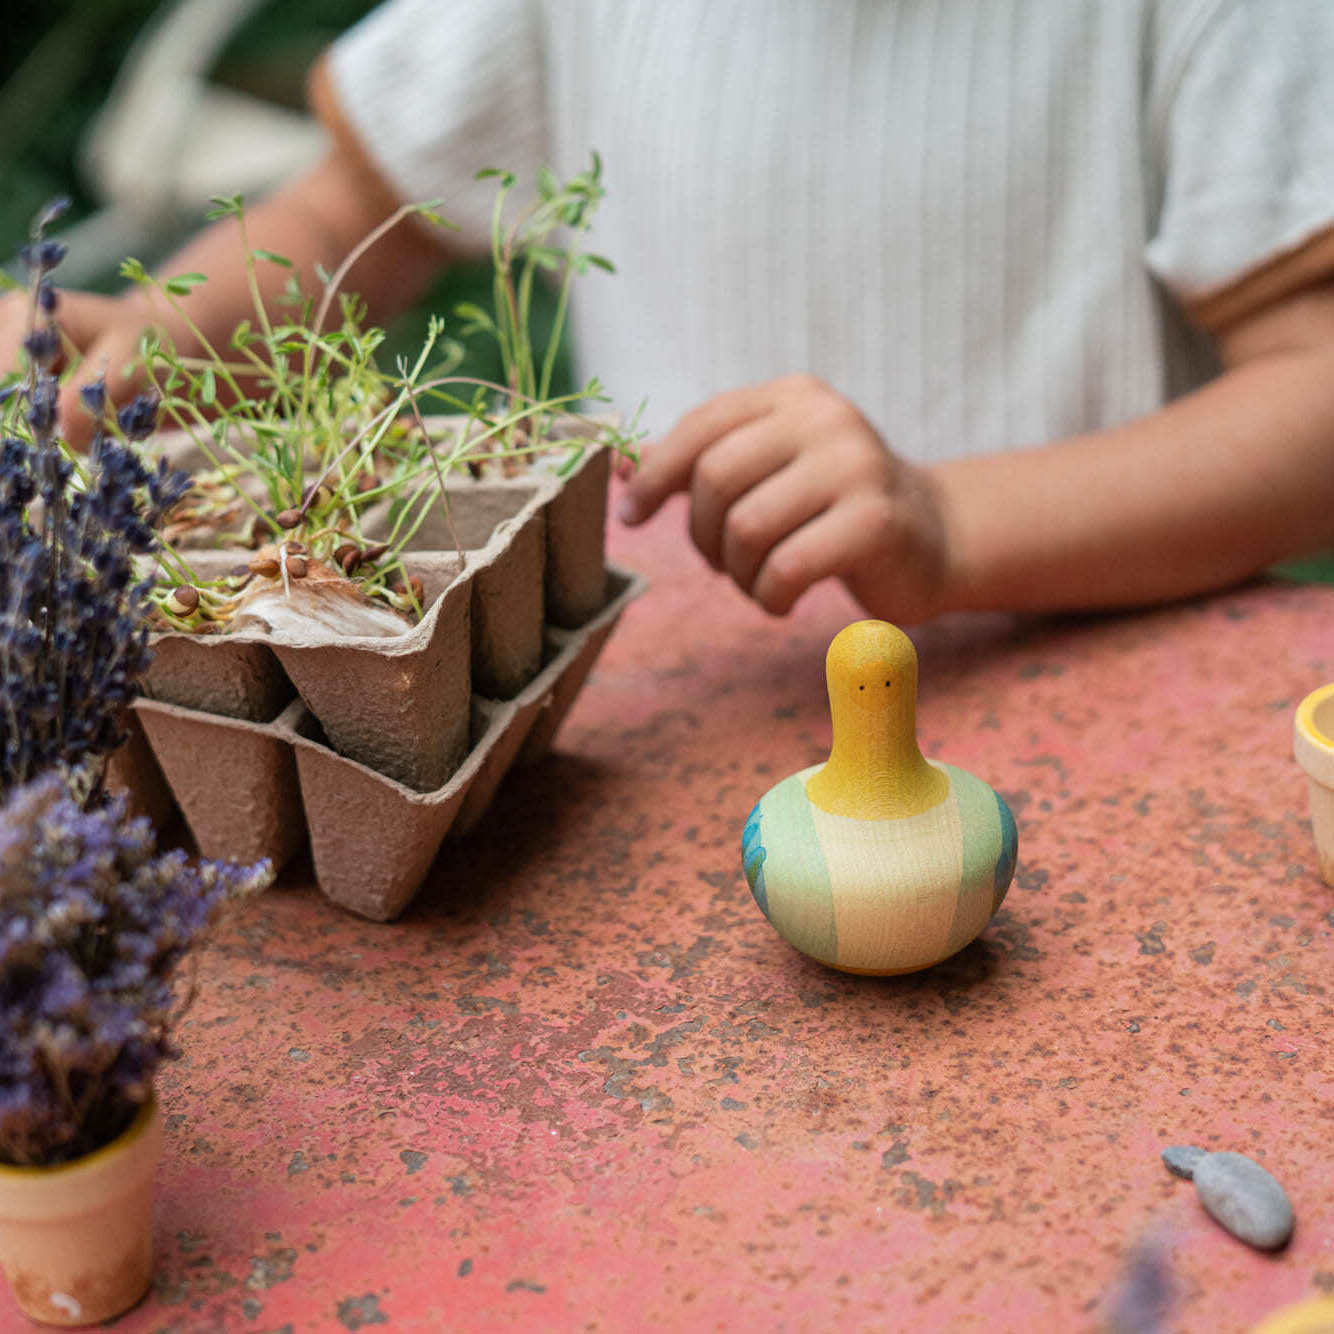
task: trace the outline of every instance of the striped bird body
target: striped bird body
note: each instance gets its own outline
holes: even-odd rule
[[[743,834],[743,863],[756,902],[776,929],[796,948],[831,967],[857,973],[888,974],[921,970],[955,953],[984,930],[1003,899],[1013,874],[1017,845],[1017,828],[1007,805],[990,787],[966,771],[950,765],[934,764],[950,781],[945,799],[923,811],[899,818],[857,819],[823,810],[807,797],[806,782],[823,767],[816,765],[792,775],[770,789],[753,808]]]

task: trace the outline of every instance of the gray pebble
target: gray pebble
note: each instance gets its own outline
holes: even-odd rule
[[[1206,1151],[1197,1147],[1186,1145],[1170,1146],[1162,1152],[1161,1157],[1168,1168],[1174,1175],[1188,1180],[1192,1179],[1196,1167],[1200,1160],[1207,1155]]]
[[[1275,1249],[1287,1243],[1294,1226],[1294,1214],[1285,1192],[1276,1179],[1254,1160],[1233,1152],[1205,1153],[1193,1166],[1193,1177],[1199,1197],[1207,1212],[1222,1226],[1239,1239],[1259,1249]]]

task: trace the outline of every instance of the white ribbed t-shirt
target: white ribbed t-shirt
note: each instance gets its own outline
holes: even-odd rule
[[[483,251],[494,185],[473,181],[478,168],[502,166],[530,179],[541,164],[567,176],[601,153],[607,190],[590,244],[618,267],[577,280],[574,319],[582,372],[595,373],[623,409],[647,398],[646,424],[657,431],[713,392],[799,370],[821,375],[857,403],[896,448],[922,461],[1018,446],[1108,426],[1153,409],[1214,373],[1210,342],[1181,311],[1326,236],[1334,225],[1334,0],[390,0],[334,45],[325,70],[340,112],[384,180],[404,200],[443,199],[442,211],[464,228],[450,240]]]

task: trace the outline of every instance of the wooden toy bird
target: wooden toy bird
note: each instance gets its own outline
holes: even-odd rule
[[[759,907],[789,944],[825,964],[855,974],[897,974],[923,969],[954,954],[984,929],[1004,898],[1016,866],[1017,828],[1009,808],[989,786],[961,768],[926,761],[916,741],[917,656],[909,637],[887,622],[868,620],[849,625],[832,640],[825,663],[834,739],[828,762],[792,774],[760,797],[745,825],[742,850],[746,875]]]

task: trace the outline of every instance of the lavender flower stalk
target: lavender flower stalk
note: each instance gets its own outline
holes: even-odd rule
[[[160,1060],[175,1055],[169,1031],[180,1010],[171,986],[177,966],[226,902],[266,887],[274,877],[267,861],[246,869],[212,863],[192,864],[181,850],[157,855],[147,820],[126,821],[120,798],[85,813],[68,794],[58,774],[53,773],[14,792],[0,815],[0,1139],[0,1163],[49,1165],[81,1156],[121,1134],[148,1095]]]
[[[31,274],[31,326],[25,342],[29,374],[5,409],[5,433],[0,439],[0,796],[57,764],[69,773],[120,745],[124,712],[149,659],[145,621],[152,584],[135,579],[134,560],[156,549],[155,524],[191,487],[187,475],[144,467],[131,445],[153,431],[157,401],[143,396],[123,409],[114,423],[107,420],[105,387],[95,383],[83,392],[84,404],[99,420],[88,463],[78,466],[56,433],[58,382],[53,371],[62,347],[54,317],[59,301],[48,277],[64,256],[64,247],[41,234],[58,209],[52,208],[41,218],[23,255]]]
[[[23,255],[33,278],[27,378],[3,408],[0,460],[0,1118],[0,1163],[47,1166],[81,1156],[116,1138],[149,1095],[159,1062],[174,1054],[169,1031],[179,1012],[171,983],[179,962],[226,902],[272,882],[267,861],[248,868],[189,861],[182,850],[157,855],[148,821],[127,821],[123,799],[100,800],[94,763],[120,743],[123,715],[148,660],[146,617],[151,583],[135,580],[135,560],[156,549],[155,525],[191,486],[187,476],[145,467],[132,447],[155,428],[157,400],[141,396],[109,421],[104,384],[85,387],[82,400],[99,424],[87,462],[72,456],[56,433],[60,336],[52,317],[60,304],[48,278],[65,249],[42,234],[59,209],[47,209]]]

